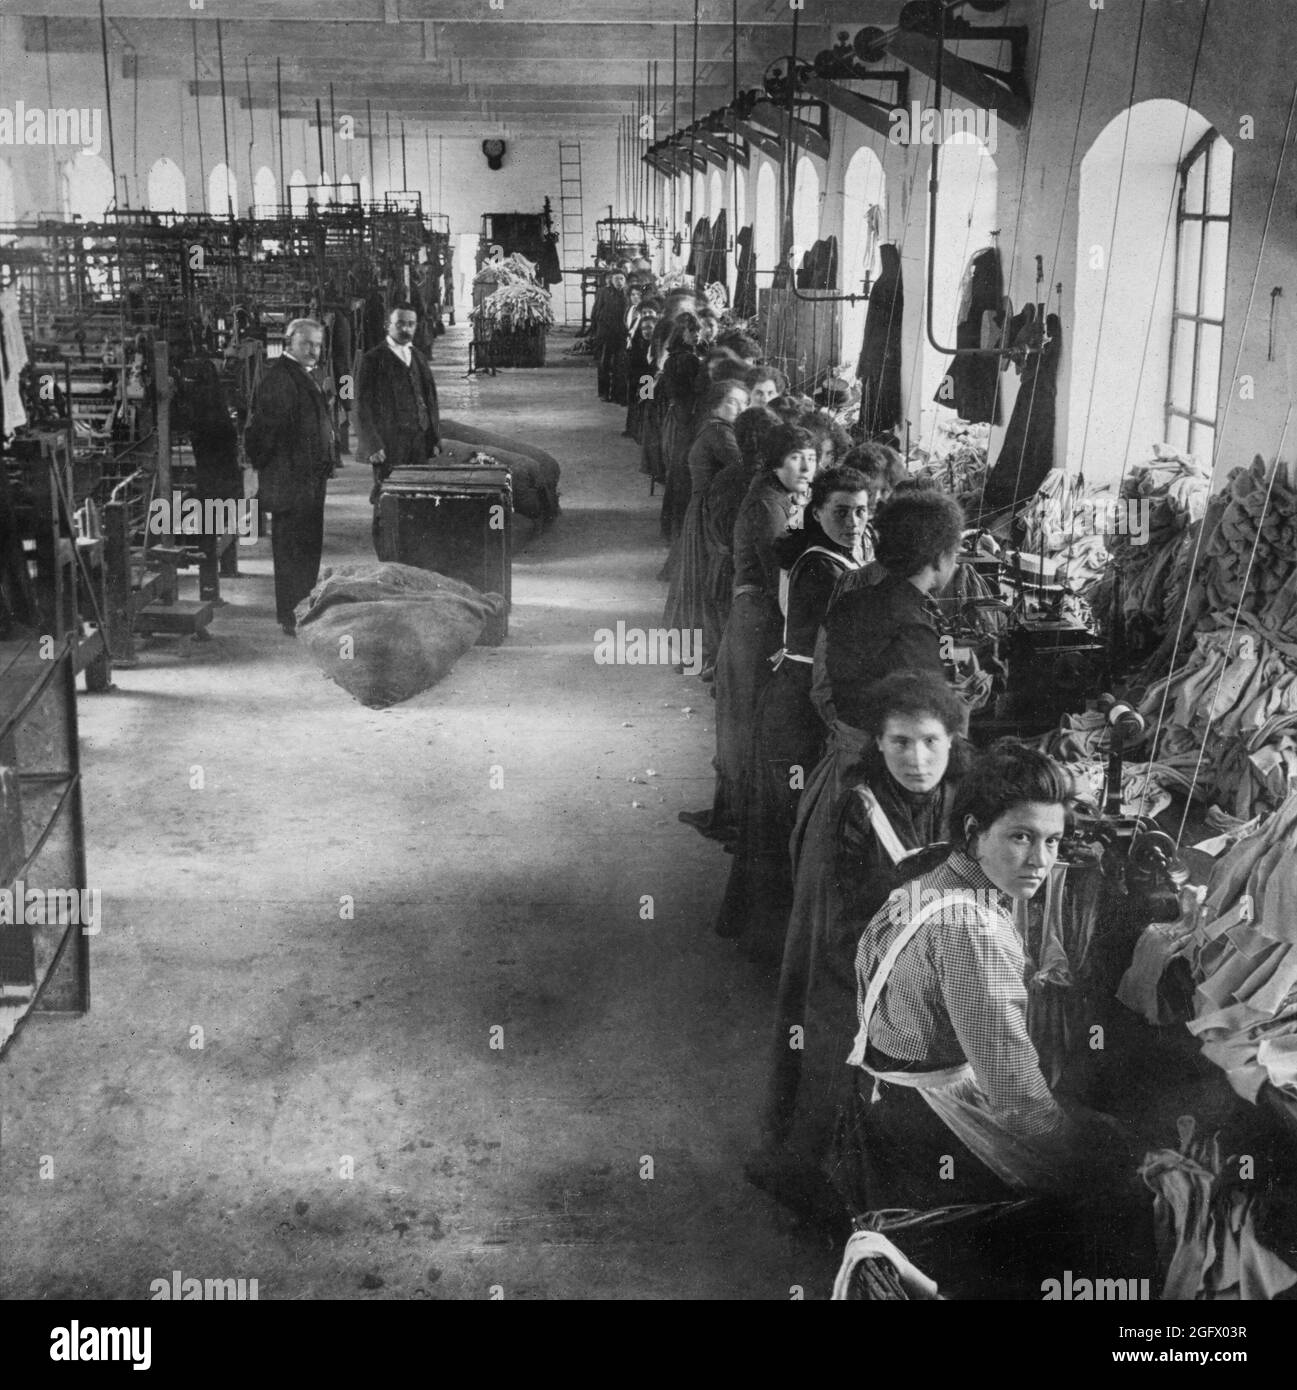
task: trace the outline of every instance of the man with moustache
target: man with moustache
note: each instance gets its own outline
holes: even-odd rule
[[[386,340],[363,355],[358,368],[356,385],[357,457],[371,463],[375,482],[369,498],[374,507],[372,535],[378,558],[388,560],[381,535],[379,500],[382,481],[398,468],[421,465],[440,451],[439,412],[436,386],[428,362],[412,344],[417,325],[417,313],[410,305],[398,305],[389,312]]]
[[[288,324],[283,354],[270,363],[257,385],[245,434],[246,453],[258,475],[259,507],[272,515],[272,550],[277,618],[286,634],[295,635],[295,607],[310,594],[318,579],[323,543],[324,509],[327,482],[339,460],[328,400],[313,373],[320,357],[325,334],[321,323],[303,317]]]

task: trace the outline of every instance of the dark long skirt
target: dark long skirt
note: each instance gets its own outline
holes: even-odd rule
[[[810,774],[799,801],[789,846],[793,891],[785,939],[761,1128],[762,1144],[817,1172],[830,1149],[837,1109],[849,1099],[853,1077],[845,1062],[856,1032],[855,931],[844,923],[844,905],[836,868],[836,818],[845,792],[865,777],[863,762],[871,742],[865,734],[839,722],[832,729],[827,752]]]
[[[688,455],[692,439],[690,430],[691,420],[690,412],[678,402],[672,401],[668,407],[663,420],[661,451],[665,480],[661,518],[662,535],[673,543],[681,532],[691,496],[691,485]]]
[[[669,628],[703,632],[704,666],[715,659],[715,650],[708,652],[706,647],[705,600],[708,561],[702,513],[707,486],[717,471],[709,464],[693,472],[690,501],[684,517],[679,540],[675,548],[676,562],[671,572],[668,593],[664,611],[664,624]]]
[[[749,775],[739,821],[739,839],[717,923],[718,934],[738,938],[743,952],[756,961],[778,966],[782,958],[793,896],[793,879],[789,845],[801,792],[822,755],[825,730],[810,700],[812,668],[806,664],[785,660],[772,676],[759,697]]]
[[[714,666],[731,607],[734,570],[732,552],[725,550],[722,554],[707,544],[707,558],[703,594],[703,645],[705,666]]]
[[[741,807],[750,755],[758,699],[771,674],[770,659],[778,649],[782,633],[782,619],[776,602],[767,595],[747,592],[736,595],[718,653],[714,685],[716,702],[717,782],[713,814],[713,823],[733,823]]]
[[[665,470],[662,451],[661,422],[657,405],[650,399],[642,403],[639,421],[639,435],[641,447],[641,472],[648,474],[655,485],[665,481]]]

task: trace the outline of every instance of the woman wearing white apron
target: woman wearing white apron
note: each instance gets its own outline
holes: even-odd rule
[[[941,866],[896,890],[871,920],[860,941],[856,959],[859,1029],[848,1063],[861,1068],[860,1103],[840,1134],[836,1180],[854,1211],[899,1207],[922,1209],[969,1202],[1001,1201],[1027,1193],[1068,1191],[1077,1181],[1083,1157],[1096,1158],[1114,1137],[1099,1117],[1070,1106],[1067,1113],[1051,1095],[1027,1031],[1024,953],[1012,916],[1013,903],[1035,895],[1057,858],[1071,784],[1059,766],[1042,753],[1005,739],[980,755],[957,795],[950,818],[956,849]]]

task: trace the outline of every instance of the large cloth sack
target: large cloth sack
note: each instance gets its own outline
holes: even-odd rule
[[[486,623],[504,603],[500,594],[482,594],[463,582],[429,571],[397,563],[372,561],[327,568],[312,593],[296,609],[299,638],[322,671],[366,707],[381,708],[404,701],[441,681],[458,659],[476,643]]]
[[[516,516],[543,522],[548,516],[546,499],[536,477],[537,464],[522,454],[498,448],[487,449],[453,435],[442,434],[441,443],[441,454],[431,462],[440,467],[468,464],[474,456],[484,455],[510,472],[513,511]]]
[[[443,439],[456,440],[493,454],[500,450],[532,460],[532,468],[514,473],[515,509],[525,515],[534,515],[548,523],[559,514],[558,490],[561,467],[554,456],[516,437],[485,430],[455,419],[443,417],[439,425]],[[542,510],[534,513],[523,512],[517,502],[519,472],[525,472],[540,493]]]

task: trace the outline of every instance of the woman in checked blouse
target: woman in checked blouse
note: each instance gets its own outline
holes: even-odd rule
[[[1087,1144],[1096,1155],[1114,1137],[1103,1118],[1071,1106],[1067,1113],[1051,1095],[1026,1028],[1025,954],[1011,915],[1014,899],[1029,899],[1040,889],[1058,857],[1069,779],[1047,755],[1004,739],[978,756],[952,806],[951,827],[956,848],[942,865],[895,890],[865,928],[856,955],[858,1034],[848,1062],[860,1068],[859,1103],[843,1133],[836,1177],[856,1211],[895,1207],[928,1208],[964,1202],[1002,1201],[1025,1192],[1062,1191],[1078,1177],[1077,1158]]]

